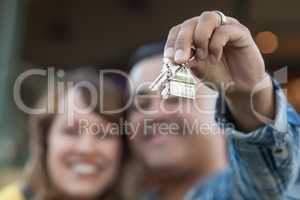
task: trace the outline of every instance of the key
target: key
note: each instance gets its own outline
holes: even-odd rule
[[[163,66],[161,72],[155,80],[149,85],[149,89],[152,91],[155,91],[159,89],[162,85],[168,78],[168,72],[169,68],[168,64],[170,63],[170,60],[166,58],[164,58],[163,62]]]
[[[166,83],[164,88],[162,89],[161,94],[161,95],[163,99],[167,99],[170,95],[170,84],[168,83]]]
[[[159,89],[162,84],[167,78],[167,73],[166,71],[162,71],[156,79],[150,84],[149,88],[151,91],[155,91]]]

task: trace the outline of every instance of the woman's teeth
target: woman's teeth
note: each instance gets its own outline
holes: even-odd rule
[[[73,164],[71,168],[73,172],[80,174],[87,175],[91,174],[96,173],[97,169],[98,168],[94,165],[88,164]]]

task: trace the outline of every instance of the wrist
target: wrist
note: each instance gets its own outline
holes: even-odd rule
[[[239,101],[243,99],[248,99],[250,100],[251,98],[264,96],[264,91],[268,90],[273,89],[273,84],[272,80],[269,75],[265,72],[260,76],[260,77],[250,81],[246,81],[239,83],[233,83],[226,88],[225,94],[226,98],[231,101],[235,101],[235,100]]]
[[[268,76],[250,91],[233,92],[225,97],[228,106],[237,124],[240,129],[246,131],[250,131],[268,123],[274,119],[275,115],[275,101],[273,83],[270,77]]]

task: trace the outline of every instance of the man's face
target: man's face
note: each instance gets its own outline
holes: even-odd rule
[[[131,74],[135,90],[133,104],[128,113],[128,121],[130,125],[131,135],[130,144],[134,152],[147,168],[153,171],[169,171],[170,168],[178,168],[182,170],[191,170],[190,167],[199,168],[205,160],[209,158],[207,148],[213,148],[213,137],[209,134],[213,131],[217,132],[219,130],[213,120],[213,116],[216,94],[201,83],[197,91],[197,97],[194,101],[189,99],[171,97],[165,100],[161,98],[159,91],[149,91],[148,86],[159,75],[162,64],[162,59],[159,55],[154,57],[148,58],[136,64]]]

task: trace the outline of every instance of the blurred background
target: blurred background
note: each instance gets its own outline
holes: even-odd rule
[[[226,14],[237,18],[250,29],[259,47],[265,58],[267,67],[271,73],[283,67],[288,67],[288,82],[283,81],[284,87],[288,88],[288,97],[292,104],[300,111],[300,93],[297,93],[300,86],[300,56],[300,16],[299,12],[300,1],[296,0],[281,1],[277,0],[144,0],[87,0],[83,1],[73,0],[0,0],[0,114],[0,186],[9,182],[20,176],[20,172],[27,158],[27,115],[18,110],[13,100],[13,86],[17,76],[28,69],[35,68],[46,68],[50,66],[60,69],[69,70],[84,65],[92,65],[98,68],[114,68],[129,71],[128,60],[131,53],[138,47],[146,43],[159,41],[165,39],[170,28],[188,18],[199,15],[205,10],[221,10]],[[24,83],[22,89],[22,97],[26,105],[30,106],[35,102],[39,94],[45,87],[47,80],[30,77]]]

